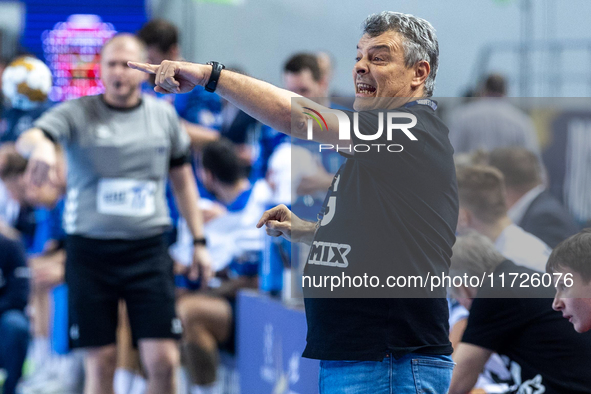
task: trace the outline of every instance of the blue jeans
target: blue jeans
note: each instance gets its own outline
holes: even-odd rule
[[[319,387],[320,394],[415,394],[419,393],[434,394],[446,394],[449,388],[454,364],[450,356],[429,355],[412,353],[397,360],[390,355],[380,361],[332,361],[322,360],[320,364]]]
[[[21,376],[23,364],[26,356],[29,339],[29,326],[27,318],[21,311],[15,310],[9,310],[0,315],[0,368],[6,369],[7,377],[3,389],[3,394],[14,394],[17,383]]]

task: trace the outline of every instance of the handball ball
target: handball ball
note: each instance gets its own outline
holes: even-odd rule
[[[7,66],[2,75],[2,89],[4,96],[10,100],[12,107],[23,110],[31,110],[41,105],[46,101],[52,85],[52,77],[50,69],[40,60],[33,57],[26,56],[17,58]]]

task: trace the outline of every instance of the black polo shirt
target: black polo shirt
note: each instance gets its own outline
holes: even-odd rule
[[[352,131],[352,143],[358,146],[358,151],[347,160],[335,177],[324,206],[324,219],[316,234],[303,275],[319,277],[334,275],[359,275],[378,276],[381,282],[377,287],[336,289],[303,287],[308,325],[307,345],[303,357],[333,360],[382,360],[390,351],[397,358],[412,352],[449,355],[453,352],[448,336],[448,311],[445,288],[419,289],[415,286],[392,288],[385,285],[387,276],[422,276],[448,274],[458,215],[458,199],[452,148],[448,138],[448,129],[435,114],[434,107],[415,102],[394,111],[415,115],[418,123],[410,130],[417,140],[411,140],[402,130],[393,130],[388,140],[386,111],[359,112],[359,131],[365,135],[375,134],[382,115],[384,131],[377,141],[362,140]],[[376,145],[366,153],[364,145],[382,144],[378,153]],[[352,112],[347,112],[353,128],[354,117]]]

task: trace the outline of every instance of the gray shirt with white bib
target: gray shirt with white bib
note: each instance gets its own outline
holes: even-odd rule
[[[101,96],[87,96],[60,104],[47,112],[35,122],[36,126],[65,147],[68,168],[67,181],[67,194],[64,215],[64,226],[66,233],[101,239],[136,239],[150,237],[161,233],[171,224],[165,194],[166,182],[171,161],[183,160],[189,150],[189,137],[181,127],[175,109],[166,102],[144,95],[139,105],[129,109],[119,109],[107,105]]]

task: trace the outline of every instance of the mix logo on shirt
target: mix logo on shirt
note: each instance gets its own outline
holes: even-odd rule
[[[320,265],[343,268],[348,267],[348,263],[347,256],[351,250],[351,246],[347,244],[342,244],[318,241],[314,241],[310,253],[310,257],[308,261],[309,264],[313,264]]]

